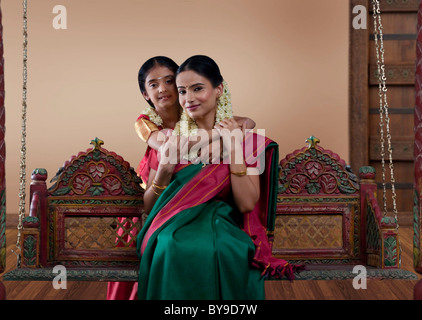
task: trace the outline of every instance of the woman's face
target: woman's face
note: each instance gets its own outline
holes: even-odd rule
[[[179,93],[179,101],[181,105],[190,117],[196,121],[200,120],[202,124],[205,123],[212,128],[214,125],[216,110],[217,100],[221,95],[223,91],[223,86],[222,84],[214,88],[209,80],[193,71],[190,70],[184,71],[178,74],[176,81],[177,89]]]
[[[157,111],[164,110],[173,107],[178,101],[178,96],[177,89],[175,83],[175,74],[171,70],[166,67],[159,65],[155,65],[149,72],[145,80],[145,88],[146,92],[143,93],[144,98],[151,101],[154,105]]]

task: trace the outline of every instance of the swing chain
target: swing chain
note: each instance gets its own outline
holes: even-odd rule
[[[399,231],[398,217],[396,201],[394,170],[392,158],[392,154],[391,137],[389,123],[388,107],[386,82],[385,65],[384,55],[383,34],[383,28],[381,20],[380,7],[379,0],[372,0],[373,6],[374,34],[377,62],[379,86],[380,110],[380,136],[381,152],[382,172],[383,194],[384,216],[385,217],[387,213],[386,194],[385,162],[384,157],[385,156],[384,147],[385,142],[383,132],[384,123],[385,124],[388,146],[389,160],[390,176],[392,195],[394,217],[396,224],[396,231]],[[398,244],[399,250],[398,254],[399,260],[399,266],[401,266],[401,249],[400,238],[398,238]],[[383,118],[383,113],[385,113],[385,123]],[[378,37],[379,36],[380,43],[378,46]]]
[[[379,110],[380,116],[380,135],[382,171],[383,196],[384,216],[386,216],[387,212],[386,182],[385,155],[384,145],[385,143],[384,134],[384,127],[385,125],[388,146],[389,162],[391,185],[394,217],[396,221],[398,230],[398,218],[396,202],[395,180],[394,175],[394,169],[392,157],[392,153],[391,136],[390,132],[387,96],[386,78],[384,54],[383,32],[383,28],[381,20],[380,7],[379,0],[372,0],[373,8],[374,32],[374,36],[377,62],[379,85],[379,99],[380,106]],[[377,42],[379,37],[379,43]],[[385,113],[385,119],[383,116]]]
[[[26,180],[26,125],[27,93],[27,46],[28,42],[27,15],[27,0],[23,0],[23,83],[22,106],[22,126],[21,147],[20,151],[21,155],[20,164],[20,175],[19,198],[18,226],[17,227],[18,230],[17,235],[17,241],[16,245],[17,249],[21,250],[20,241],[21,235],[21,231],[23,228],[23,220],[25,216]],[[20,264],[20,254],[13,252],[17,255],[18,267]]]

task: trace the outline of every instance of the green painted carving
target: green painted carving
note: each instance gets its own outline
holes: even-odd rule
[[[64,187],[59,189],[58,189],[54,192],[51,194],[55,196],[60,196],[68,194],[71,190],[71,188],[69,187]]]
[[[70,281],[138,281],[138,268],[132,269],[121,269],[117,270],[109,269],[98,269],[68,268],[66,271],[67,280]],[[32,281],[52,281],[58,274],[52,272],[53,268],[18,268],[4,275],[4,280],[11,281],[23,281],[27,280]]]
[[[397,257],[398,259],[397,250],[397,242],[396,237],[392,236],[390,236],[385,239],[384,240],[384,265],[387,266],[396,266],[397,264]]]
[[[388,216],[384,216],[381,220],[381,224],[382,223],[389,225],[395,225],[397,224],[397,220],[393,217]]]
[[[318,194],[320,190],[320,185],[317,183],[316,183],[313,182],[308,184],[307,183],[306,188],[309,194]]]
[[[103,188],[100,186],[94,186],[90,188],[89,188],[88,192],[89,191],[91,195],[95,196],[99,196],[100,195],[104,192],[104,188]]]
[[[93,151],[93,159],[96,161],[100,161],[101,157],[101,153],[100,151],[96,149],[96,150]]]
[[[36,264],[36,256],[37,252],[36,247],[37,242],[35,236],[31,235],[26,235],[24,240],[23,247],[23,252],[24,264],[28,266],[35,266]]]
[[[311,149],[311,148],[315,148],[316,146],[320,141],[319,139],[313,136],[310,136],[305,142],[309,144],[308,148]]]
[[[371,173],[375,173],[375,168],[374,168],[370,166],[364,166],[359,169],[359,173],[365,173],[363,174]]]
[[[28,216],[24,218],[23,221],[23,222],[34,223],[39,223],[39,219],[38,217]]]
[[[47,170],[43,168],[37,168],[33,170],[32,174],[47,175]]]
[[[91,140],[90,144],[92,144],[93,145],[95,150],[97,150],[101,148],[101,145],[105,144],[104,143],[104,141],[100,139],[97,136],[95,139]]]

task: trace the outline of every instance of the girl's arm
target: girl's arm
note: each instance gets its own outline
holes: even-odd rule
[[[173,171],[170,167],[160,166],[160,164],[157,170],[151,169],[150,171],[146,191],[145,190],[143,201],[144,199],[144,212],[148,215],[151,211],[157,200],[161,194],[171,181],[172,173],[173,175]]]
[[[157,170],[151,169],[149,174],[147,186],[144,196],[144,210],[146,214],[149,214],[158,198],[170,183],[176,166],[180,157],[180,150],[186,147],[187,139],[176,136],[168,136],[166,140],[160,149],[160,153],[158,154],[159,164]],[[169,154],[174,153],[176,154]]]

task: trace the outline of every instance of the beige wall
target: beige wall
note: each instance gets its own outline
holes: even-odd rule
[[[29,2],[29,49],[27,165],[28,181],[33,168],[45,167],[51,179],[58,169],[70,156],[88,148],[91,139],[98,137],[105,141],[104,147],[120,154],[135,167],[144,153],[145,146],[134,133],[133,124],[145,104],[140,95],[137,82],[137,70],[145,60],[154,55],[167,55],[179,63],[193,54],[207,54],[216,60],[231,89],[235,113],[255,119],[258,128],[266,128],[266,134],[279,143],[281,156],[305,145],[304,140],[311,135],[317,136],[325,147],[335,151],[348,161],[348,1],[344,0],[260,0],[39,0]],[[6,153],[7,213],[16,213],[18,209],[22,79],[22,2],[15,0],[2,0],[5,70],[6,110]],[[55,15],[52,11],[55,5],[64,5],[67,10],[67,30],[55,30],[51,24]]]

